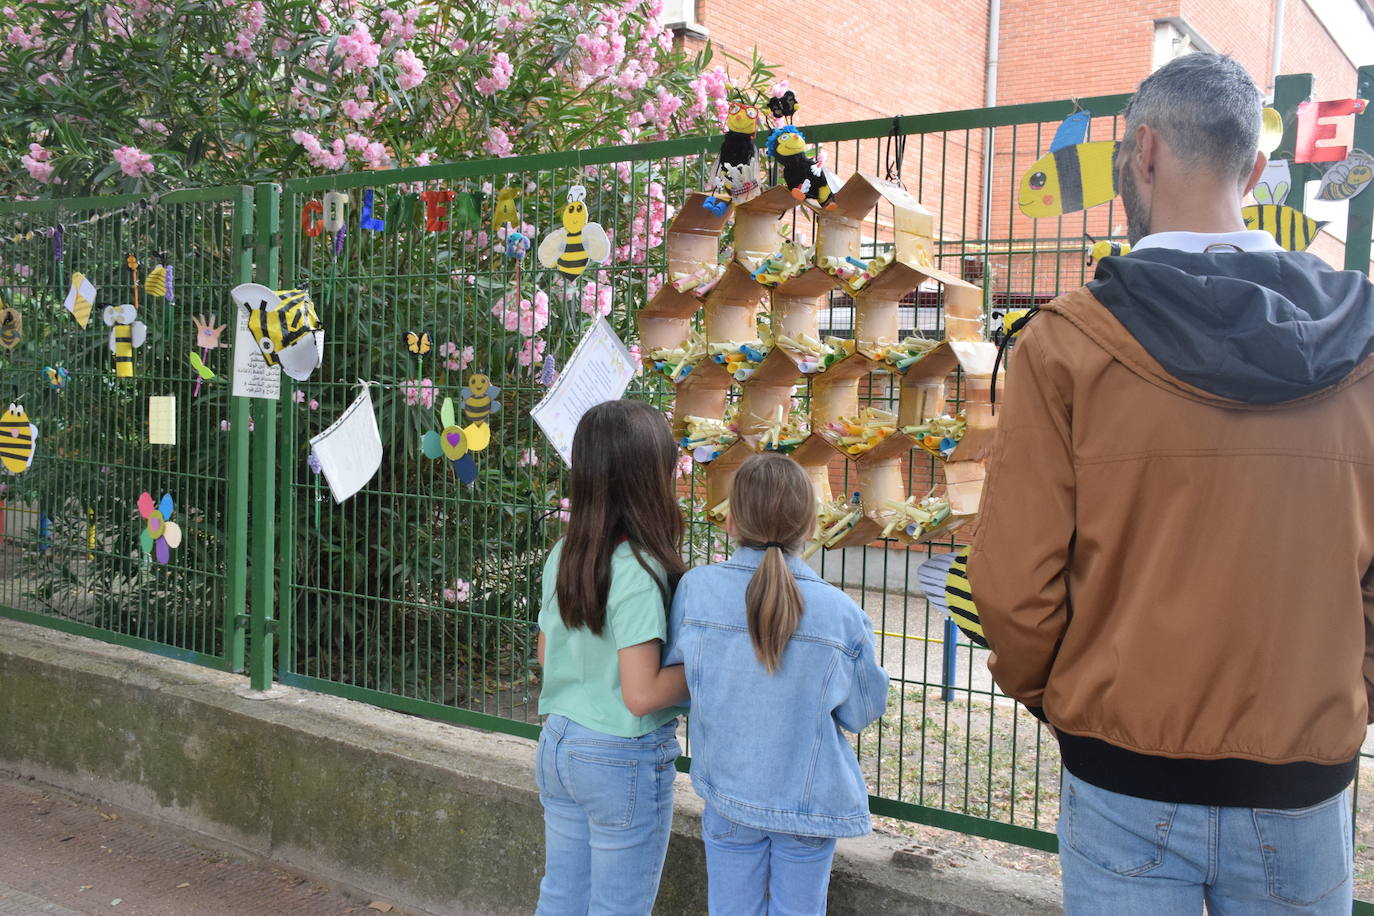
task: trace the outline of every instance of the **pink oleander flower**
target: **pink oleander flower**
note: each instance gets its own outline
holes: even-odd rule
[[[513,144],[506,132],[500,128],[492,127],[487,130],[487,139],[482,145],[483,150],[494,157],[502,158],[511,157],[514,153]]]
[[[51,151],[45,149],[38,143],[31,143],[27,154],[21,156],[21,163],[35,180],[41,183],[60,183],[60,179],[53,179],[54,168],[50,163]]]
[[[396,10],[388,8],[381,11],[381,19],[387,25],[387,29],[382,38],[382,45],[389,45],[395,42],[409,42],[419,33],[416,24],[420,11],[419,7],[413,7],[403,14]]]
[[[693,468],[693,458],[689,455],[681,455],[678,460],[675,469],[675,477],[679,478],[691,476]]]
[[[292,396],[293,401],[299,404],[304,403],[306,399],[305,392],[297,389]]]
[[[160,134],[165,136],[170,134],[170,130],[165,123],[145,118],[138,118],[136,122],[141,132],[149,134]]]
[[[554,513],[553,518],[558,521],[565,522],[570,521],[570,500],[565,497],[559,500],[558,507],[558,511]]]
[[[546,343],[539,337],[528,337],[517,354],[517,362],[524,367],[532,367],[536,374],[540,371]]]
[[[539,459],[533,448],[527,448],[522,451],[517,462],[518,466],[523,467],[529,467],[538,466]]]
[[[403,384],[403,393],[405,401],[408,406],[422,405],[426,408],[432,408],[435,396],[435,386],[433,381],[427,377],[419,380],[409,380]]]
[[[784,79],[775,83],[770,87],[769,94],[770,98],[781,98],[790,88],[788,80]]]
[[[345,117],[355,121],[360,121],[368,119],[374,115],[376,108],[376,103],[372,101],[366,101],[360,102],[353,99],[345,99],[341,105],[341,110]]]
[[[583,285],[581,293],[580,310],[587,315],[594,317],[605,317],[611,313],[613,293],[610,284],[599,279],[597,283]]]
[[[466,580],[459,578],[455,578],[452,585],[443,589],[443,597],[445,602],[451,604],[466,602],[470,595],[470,583]]]
[[[479,78],[475,86],[477,93],[487,96],[491,96],[498,91],[508,89],[514,72],[513,66],[506,52],[498,52],[490,58],[492,70],[490,75]]]
[[[474,358],[474,352],[473,347],[469,346],[460,349],[456,342],[450,341],[440,345],[437,351],[438,356],[444,360],[444,367],[450,371],[461,371],[471,364]]]
[[[152,174],[154,169],[150,155],[142,152],[139,148],[125,145],[117,148],[112,155],[123,173],[130,177],[139,177]]]
[[[403,49],[396,52],[393,61],[397,68],[397,85],[404,90],[410,90],[420,85],[427,75],[427,70],[414,52],[408,49]]]
[[[358,72],[365,69],[373,68],[378,65],[381,47],[372,37],[368,26],[361,21],[357,21],[352,32],[340,35],[336,44],[337,51],[342,57],[341,65],[346,72]]]
[[[310,399],[308,406],[310,410],[318,410],[320,406],[319,400],[314,399]]]

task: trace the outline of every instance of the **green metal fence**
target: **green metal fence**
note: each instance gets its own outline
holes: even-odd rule
[[[698,139],[294,180],[278,186],[173,194],[149,204],[126,199],[0,204],[0,260],[0,297],[25,313],[25,341],[0,364],[0,382],[41,426],[39,457],[25,475],[7,479],[6,512],[29,512],[0,546],[0,613],[247,672],[257,688],[276,680],[422,715],[530,736],[538,731],[534,631],[542,556],[560,534],[564,470],[528,414],[594,314],[603,312],[627,341],[635,340],[634,315],[663,280],[662,227],[713,162],[715,139]],[[982,650],[969,646],[921,599],[913,571],[929,551],[872,546],[822,555],[821,572],[850,591],[870,614],[893,689],[888,714],[856,742],[878,814],[1053,851],[1060,761],[1052,735],[990,683]],[[855,171],[897,177],[935,214],[939,266],[986,285],[990,310],[1047,300],[1087,279],[1086,238],[1119,235],[1124,219],[1116,205],[1032,223],[1015,212],[1016,180],[1045,149],[1057,123],[1080,106],[1093,112],[1092,139],[1115,138],[1125,95],[812,127],[805,132],[842,179]],[[308,286],[327,330],[324,366],[303,384],[284,378],[279,402],[232,399],[222,379],[193,396],[191,314],[230,312],[228,288],[249,278],[280,288]],[[101,288],[99,306],[128,301],[130,253],[146,266],[165,258],[175,272],[174,301],[143,299],[140,316],[151,328],[133,379],[113,379],[103,327],[80,332],[60,306],[73,270],[83,270]],[[571,184],[585,185],[592,216],[611,232],[615,258],[573,283],[507,251],[491,220],[501,189],[516,189],[514,226],[537,240],[559,224],[558,211]],[[338,506],[309,461],[309,437],[323,430],[354,398],[362,381],[371,389],[385,451],[382,469],[358,495]],[[474,371],[488,374],[501,389],[492,446],[476,455],[479,478],[470,488],[420,452],[420,439]],[[138,494],[172,492],[188,534],[166,567],[140,559]],[[686,467],[681,486],[692,562],[707,562],[728,550],[723,535],[706,522],[702,473]],[[147,445],[147,397],[177,396],[178,445]],[[1373,196],[1352,207],[1346,263],[1366,268]],[[937,293],[920,290],[903,311],[904,331],[940,334]],[[329,192],[347,192],[351,206],[343,235],[316,231],[317,202]],[[1283,77],[1275,100],[1291,127],[1296,102],[1311,93],[1310,77]],[[840,337],[853,334],[853,302],[836,292],[824,328]],[[1357,879],[1366,888],[1374,874],[1364,843],[1374,824],[1363,809],[1357,817]],[[635,381],[629,395],[670,405],[671,385],[649,374]],[[930,459],[912,457],[907,470],[914,493],[935,479]],[[50,392],[43,369],[57,361],[70,373],[63,393]],[[886,243],[890,213],[869,220],[871,249]],[[896,392],[880,378],[866,389],[871,403],[890,405]],[[453,192],[444,214],[425,211],[424,191]],[[1374,142],[1374,117],[1357,123],[1357,145]],[[830,471],[838,493],[853,485],[842,461]],[[375,231],[360,226],[361,206],[370,195]],[[227,377],[228,349],[206,359]],[[62,259],[55,259],[51,228],[62,225]],[[1360,95],[1374,88],[1374,70],[1364,70]]]
[[[246,187],[172,193],[159,200],[128,197],[0,204],[0,299],[22,316],[22,339],[0,359],[0,401],[20,406],[38,430],[33,465],[20,475],[0,477],[6,525],[0,553],[0,614],[220,667],[242,666],[246,519],[243,503],[248,436],[246,407],[221,383],[206,383],[197,398],[186,383],[194,340],[190,315],[229,312],[228,289],[251,276],[252,260],[242,241],[252,227],[253,211]],[[183,538],[163,565],[139,545],[147,524],[137,506],[144,491],[156,502],[169,493]],[[147,339],[132,351],[133,377],[116,378],[104,306],[134,304]],[[174,446],[149,443],[150,397],[175,396]],[[85,330],[63,306],[75,272],[85,275],[98,290]],[[171,297],[145,292],[147,272],[171,264]],[[128,257],[137,258],[137,298]]]

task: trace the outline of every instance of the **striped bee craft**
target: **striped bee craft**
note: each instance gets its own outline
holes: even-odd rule
[[[1324,224],[1320,223],[1291,207],[1267,204],[1245,206],[1242,210],[1242,217],[1248,229],[1260,230],[1270,233],[1281,247],[1290,251],[1303,251],[1310,245]]]
[[[0,464],[7,472],[17,475],[28,469],[34,459],[38,429],[31,421],[23,407],[12,402],[5,413],[0,416]]]
[[[249,329],[267,365],[280,367],[285,374],[299,381],[305,381],[322,361],[323,332],[312,301],[305,290],[273,291],[259,284],[242,284],[231,291],[231,296],[239,307],[245,310]]]
[[[932,606],[947,613],[962,633],[974,644],[987,649],[988,644],[984,635],[980,617],[972,596],[967,571],[969,548],[964,546],[958,553],[937,554],[921,564],[917,572],[922,591]]]

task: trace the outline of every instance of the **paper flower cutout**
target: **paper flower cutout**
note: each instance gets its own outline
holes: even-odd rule
[[[140,537],[140,545],[144,554],[152,554],[155,560],[162,565],[168,563],[171,550],[179,547],[182,540],[182,533],[179,525],[171,520],[174,513],[174,505],[172,495],[165,493],[159,502],[155,504],[150,494],[145,491],[139,496],[138,505],[140,514],[146,521],[146,526]]]
[[[477,468],[471,452],[481,450],[489,439],[489,432],[485,441],[478,443],[470,442],[469,438],[478,424],[471,424],[466,428],[458,426],[452,398],[445,398],[441,406],[441,431],[428,431],[422,438],[422,452],[431,459],[445,458],[452,462],[455,474],[465,483],[471,485],[477,480]],[[481,424],[485,431],[486,423]]]

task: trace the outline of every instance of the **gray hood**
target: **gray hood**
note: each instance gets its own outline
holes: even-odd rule
[[[1088,289],[1172,376],[1220,397],[1251,404],[1274,404],[1296,399],[1337,384],[1374,350],[1374,288],[1362,272],[1334,270],[1314,255],[1298,252],[1256,252],[1194,253],[1151,247],[1123,257],[1103,258]]]

